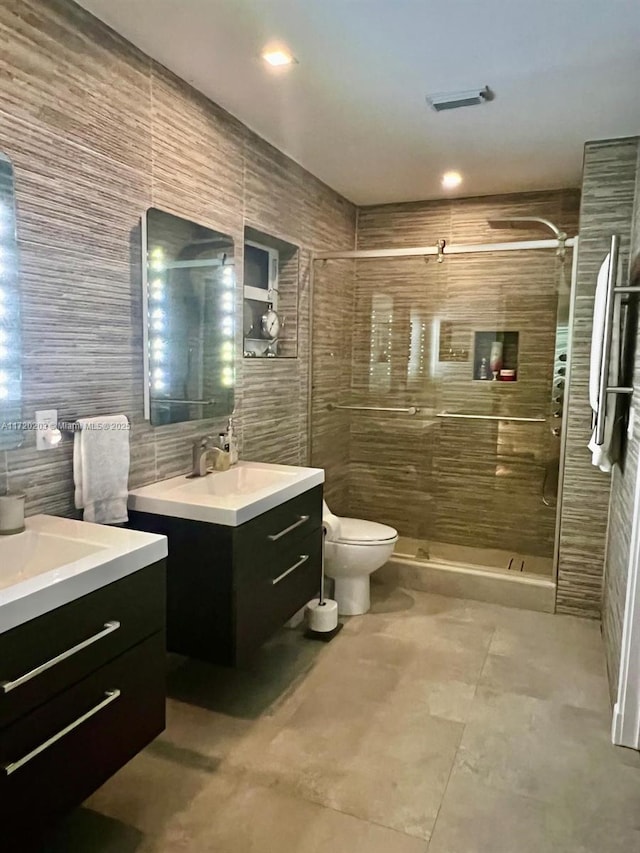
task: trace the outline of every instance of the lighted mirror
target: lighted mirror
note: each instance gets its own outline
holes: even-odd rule
[[[235,265],[233,240],[230,236],[151,207],[147,212],[143,229],[145,365],[145,415],[154,426],[226,416],[232,413],[234,406]]]
[[[21,445],[23,437],[22,427],[20,301],[18,271],[18,254],[17,249],[13,167],[9,159],[0,153],[0,450],[9,450]]]

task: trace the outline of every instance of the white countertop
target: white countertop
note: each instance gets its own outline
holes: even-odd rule
[[[324,482],[324,469],[241,461],[227,471],[210,473],[204,477],[189,478],[184,475],[130,491],[128,504],[130,510],[236,527]]]
[[[26,519],[26,529],[23,533],[0,537],[0,634],[130,574],[167,556],[167,540],[164,536],[46,515],[38,515]]]

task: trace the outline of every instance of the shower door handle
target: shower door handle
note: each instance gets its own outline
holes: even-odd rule
[[[542,485],[541,495],[542,503],[548,507],[554,507],[557,505],[558,491],[558,482],[560,461],[558,457],[548,461],[545,468]],[[555,481],[551,489],[547,489],[550,481]]]

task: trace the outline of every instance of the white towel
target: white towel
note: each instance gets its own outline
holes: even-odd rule
[[[592,410],[597,412],[606,304],[608,278],[609,254],[607,254],[598,274],[594,306],[590,366],[589,389],[589,400]],[[618,444],[616,430],[617,395],[607,395],[604,411],[605,423],[604,443],[598,446],[595,441],[595,428],[588,446],[592,454],[592,463],[604,472],[610,472],[617,458]],[[613,320],[613,326],[609,368],[608,385],[617,385],[619,378],[620,340],[620,302],[616,299]]]
[[[73,458],[76,508],[84,510],[83,520],[103,524],[116,524],[128,521],[127,505],[130,456],[128,419],[123,415],[83,418],[77,421],[78,429],[74,437],[74,451]]]
[[[326,531],[326,539],[329,541],[338,541],[341,533],[341,527],[340,518],[332,513],[325,502],[323,500],[323,526]]]

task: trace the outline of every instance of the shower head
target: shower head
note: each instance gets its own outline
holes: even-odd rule
[[[536,222],[551,230],[557,240],[565,240],[567,235],[558,228],[551,222],[545,218],[532,216],[515,216],[513,217],[498,218],[486,220],[490,227],[501,229],[526,229]]]

